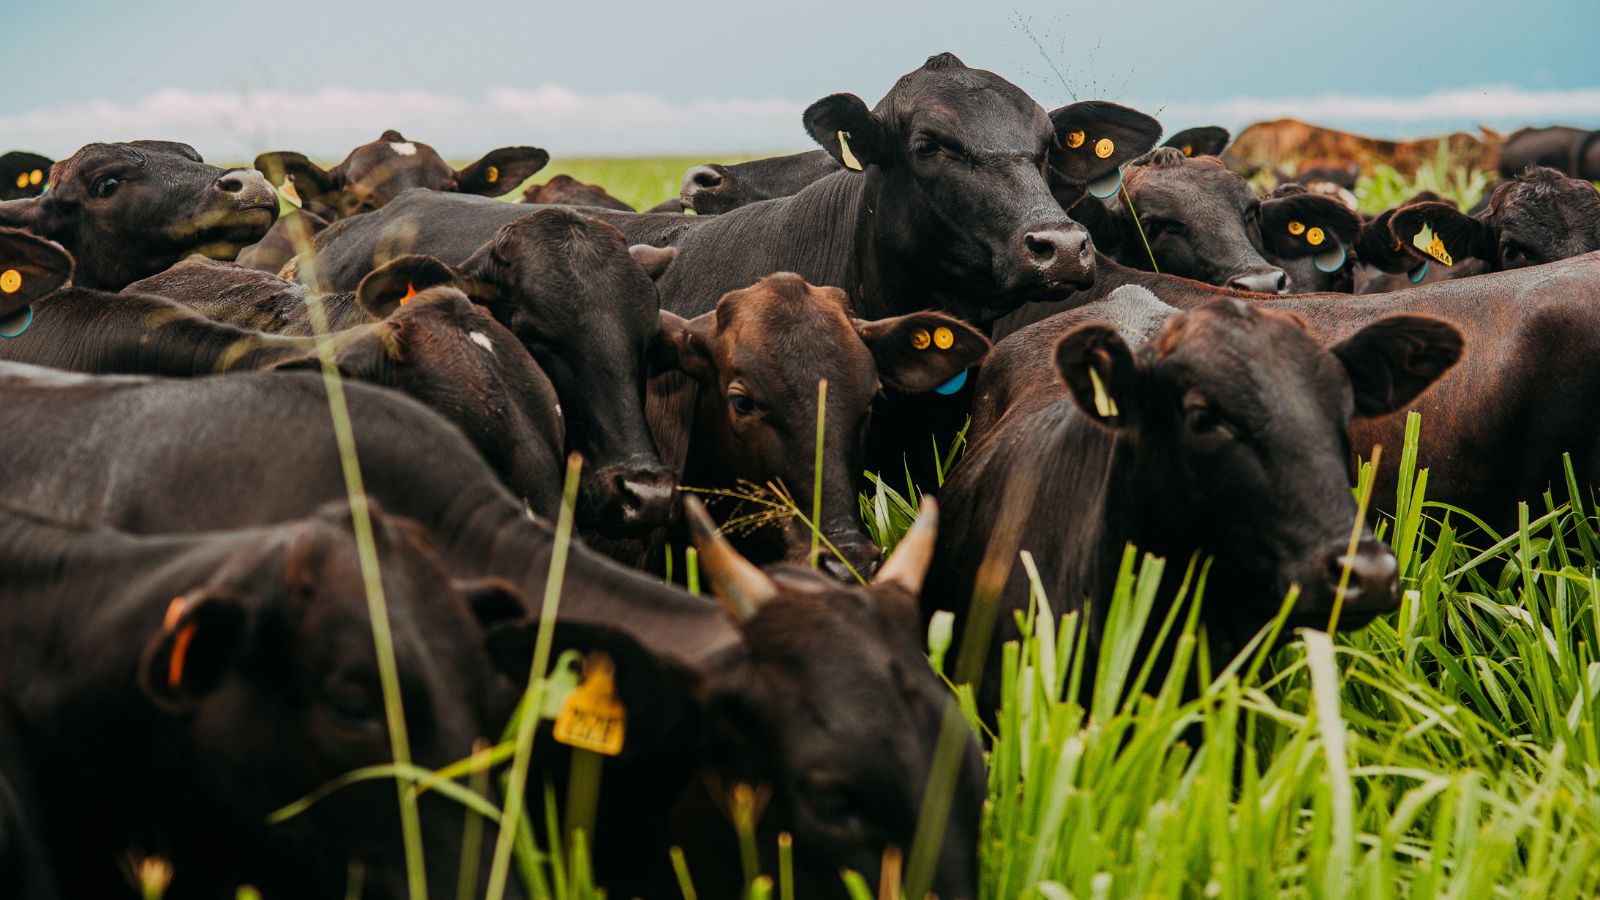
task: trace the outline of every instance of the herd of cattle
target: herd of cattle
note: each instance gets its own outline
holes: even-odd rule
[[[739,896],[744,884],[728,798],[735,785],[760,785],[760,858],[773,871],[780,831],[792,835],[798,896],[842,894],[842,868],[877,882],[887,848],[910,848],[952,699],[923,653],[930,616],[954,611],[985,714],[999,702],[999,650],[1030,601],[1025,550],[1051,603],[1101,625],[1126,543],[1177,561],[1209,556],[1207,624],[1215,655],[1239,649],[1298,587],[1291,625],[1358,627],[1397,605],[1396,560],[1355,518],[1352,456],[1400,446],[1406,410],[1422,410],[1430,495],[1501,525],[1563,477],[1563,452],[1581,483],[1600,484],[1600,314],[1599,142],[1593,132],[1523,131],[1494,150],[1516,166],[1478,211],[1430,197],[1369,217],[1350,204],[1347,160],[1323,161],[1264,197],[1223,161],[1228,132],[1193,128],[1168,139],[1151,116],[1098,100],[1047,111],[1007,80],[942,54],[902,78],[874,108],[850,93],[819,99],[803,117],[821,151],[685,172],[681,197],[637,213],[599,188],[561,177],[499,202],[549,161],[542,149],[505,147],[460,170],[393,130],[326,170],[297,153],[265,153],[251,169],[219,169],[179,142],[92,143],[61,162],[8,153],[0,215],[0,761],[0,896],[32,898],[134,896],[128,871],[149,855],[171,861],[170,897],[221,897],[248,882],[270,897],[344,897],[352,860],[361,863],[363,897],[406,895],[395,793],[376,781],[338,791],[281,825],[267,814],[347,772],[391,759],[383,692],[322,352],[340,373],[373,529],[413,759],[442,768],[501,731],[528,682],[569,454],[581,457],[576,543],[566,561],[554,646],[584,659],[583,696],[614,712],[604,741],[541,725],[528,800],[540,822],[545,783],[564,784],[579,752],[606,754],[593,846],[596,874],[618,896],[677,894],[667,847],[679,846],[701,897]],[[985,773],[974,736],[948,778],[930,890],[944,898],[975,896]],[[886,560],[865,532],[857,500],[863,471],[908,472],[932,492],[934,456],[970,419],[966,453]],[[431,791],[420,798],[430,896],[453,896],[466,847],[463,809]],[[691,543],[715,604],[660,577]],[[778,485],[803,515],[746,515],[750,485]],[[707,491],[746,525],[724,537],[680,485]],[[1383,454],[1375,497],[1393,497],[1398,452]],[[279,217],[279,189],[300,209]]]

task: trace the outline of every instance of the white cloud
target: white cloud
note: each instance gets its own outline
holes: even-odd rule
[[[779,98],[713,97],[678,103],[647,92],[585,94],[558,84],[528,89],[496,87],[473,99],[419,90],[361,90],[333,87],[302,94],[279,91],[232,93],[163,89],[130,103],[95,101],[0,115],[0,132],[8,146],[63,156],[89,140],[184,139],[215,160],[242,160],[268,149],[297,149],[319,158],[336,159],[390,127],[433,145],[452,158],[472,157],[498,145],[533,144],[560,155],[704,154],[810,148],[799,121],[806,102]],[[1415,97],[1329,94],[1296,98],[1243,97],[1200,103],[1144,104],[1172,130],[1188,125],[1216,123],[1238,128],[1255,120],[1292,116],[1324,124],[1401,137],[1486,123],[1499,127],[1559,121],[1600,124],[1600,89],[1534,90],[1498,85],[1443,91]]]

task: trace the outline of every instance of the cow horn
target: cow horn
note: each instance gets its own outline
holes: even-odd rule
[[[763,604],[778,594],[778,588],[768,576],[745,558],[719,533],[704,506],[697,497],[685,496],[684,509],[692,540],[698,551],[701,570],[707,576],[718,599],[730,616],[737,622],[743,623],[755,615]]]
[[[925,496],[922,501],[918,517],[874,578],[873,584],[894,584],[904,588],[914,596],[919,595],[934,552],[938,526],[937,506],[932,496]]]

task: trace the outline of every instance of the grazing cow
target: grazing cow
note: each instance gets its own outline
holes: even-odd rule
[[[1186,157],[1175,148],[1161,148],[1126,166],[1123,185],[1127,199],[1115,195],[1103,201],[1088,195],[1071,208],[1072,214],[1089,227],[1097,249],[1124,264],[1146,269],[1154,264],[1161,272],[1242,290],[1271,293],[1347,286],[1351,263],[1348,249],[1354,245],[1360,226],[1360,218],[1333,199],[1290,188],[1281,194],[1258,199],[1244,179],[1225,168],[1215,156]],[[1285,269],[1292,265],[1298,277],[1292,280]]]
[[[646,358],[659,330],[662,315],[654,282],[672,262],[673,251],[625,244],[618,230],[565,207],[538,208],[430,191],[412,191],[379,211],[343,220],[319,236],[315,276],[336,291],[354,291],[383,262],[415,249],[449,265],[458,285],[519,340],[553,384],[560,400],[568,446],[586,458],[579,508],[585,511],[586,523],[611,536],[632,536],[668,523],[675,504],[673,473],[661,463],[644,418],[643,399]],[[299,297],[280,294],[252,301],[260,308],[289,309],[304,322],[304,309]],[[441,200],[454,201],[461,215],[440,219],[414,215],[414,208]],[[198,300],[206,288],[202,285],[177,297],[214,317],[222,312]],[[360,307],[352,304],[332,325],[339,328],[367,319]],[[173,296],[174,288],[146,284],[144,289]]]
[[[691,675],[683,684],[699,726],[659,752],[648,740],[624,744],[624,759],[637,751],[644,775],[630,781],[608,767],[605,790],[621,790],[620,812],[602,818],[596,853],[608,853],[608,828],[648,836],[649,866],[664,866],[668,819],[704,841],[727,827],[727,820],[704,806],[678,809],[677,792],[706,790],[700,766],[774,792],[760,827],[796,835],[796,858],[811,872],[836,873],[841,866],[864,867],[889,844],[908,847],[931,755],[949,699],[926,668],[908,599],[867,605],[864,594],[801,575],[773,576],[788,598],[736,623],[714,605],[597,557],[574,543],[564,569],[560,619],[566,626],[610,632],[645,649],[662,666]],[[0,363],[0,454],[22,464],[0,467],[0,501],[68,519],[154,532],[203,530],[291,519],[345,491],[319,378],[298,373],[252,373],[189,382],[93,377]],[[365,488],[392,513],[416,519],[429,529],[447,569],[457,578],[502,578],[525,596],[541,595],[548,580],[554,543],[551,526],[527,516],[453,429],[407,399],[356,384],[346,386]],[[984,785],[973,740],[963,735],[965,762],[946,831],[936,890],[948,897],[974,896],[973,854]],[[897,583],[906,599],[916,591],[907,573],[925,568],[925,551],[915,551],[898,567],[899,552],[879,571],[873,587]],[[653,671],[635,677],[619,669],[618,686],[626,703],[633,687],[659,695],[670,683]],[[615,877],[643,877],[640,846],[621,841]],[[711,878],[729,870],[728,855],[695,865]],[[724,566],[702,557],[715,585]],[[794,717],[796,698],[806,698],[811,715]],[[639,703],[629,707],[645,714],[666,704]]]
[[[851,318],[848,295],[836,288],[818,288],[791,273],[777,273],[720,298],[715,310],[690,321],[677,320],[666,333],[675,364],[695,382],[695,396],[668,409],[652,406],[652,421],[661,447],[684,445],[681,483],[698,488],[738,490],[741,483],[782,483],[808,518],[814,509],[814,471],[818,461],[818,381],[828,381],[823,432],[820,530],[834,552],[823,546],[825,565],[839,578],[875,571],[880,553],[863,531],[856,496],[874,397],[881,389],[912,396],[932,391],[976,365],[988,351],[989,341],[961,320],[931,311],[870,322]],[[762,561],[806,562],[812,546],[811,531],[795,518],[786,518],[756,531],[744,545]]]
[[[541,514],[552,516],[558,511],[563,435],[553,387],[512,335],[450,284],[451,275],[442,265],[405,256],[369,279],[357,296],[378,320],[336,332],[333,356],[341,375],[407,393],[458,425],[510,488]],[[0,342],[0,359],[99,374],[145,374],[183,377],[255,369],[320,369],[314,338],[263,333],[208,319],[169,299],[140,293],[110,294],[76,287],[57,291],[23,335]],[[56,246],[27,235],[11,240],[0,234],[0,265],[62,266],[70,274],[70,258]],[[197,270],[220,270],[221,279],[278,280],[271,276],[223,263],[197,260],[183,263],[152,281],[167,284]],[[400,305],[408,284],[422,291]],[[199,279],[215,286],[220,279],[207,271]]]
[[[1227,129],[1217,126],[1201,126],[1182,130],[1165,141],[1162,146],[1180,150],[1185,157],[1206,156],[1219,156],[1228,145],[1231,136]]]
[[[568,175],[562,174],[551,178],[547,183],[528,185],[519,202],[526,204],[564,205],[605,208],[615,210],[631,212],[635,211],[632,206],[613,196],[599,186],[580,182]]]
[[[618,631],[625,619],[579,627],[564,615],[556,647],[606,652],[616,665],[616,693],[628,714],[622,755],[607,761],[594,837],[597,878],[619,896],[667,896],[677,891],[666,848],[680,846],[700,898],[744,898],[737,837],[726,809],[735,785],[753,786],[764,805],[755,841],[764,871],[777,871],[777,833],[787,830],[793,837],[795,897],[846,897],[840,870],[856,870],[876,889],[883,851],[892,845],[907,852],[929,789],[933,750],[943,721],[953,713],[950,695],[927,667],[916,602],[937,533],[931,503],[870,584],[847,587],[804,566],[778,566],[762,572],[719,537],[696,498],[684,500],[704,576],[724,609],[687,599],[654,613],[649,630]],[[976,851],[985,780],[977,744],[962,727],[949,814],[944,819],[931,895],[949,898],[976,897]],[[532,626],[490,635],[508,667],[527,671],[533,647]],[[565,750],[540,735],[541,769],[565,773]]]
[[[1232,169],[1248,176],[1264,170],[1271,171],[1283,163],[1310,158],[1329,158],[1355,163],[1364,168],[1386,164],[1406,176],[1414,175],[1419,165],[1434,160],[1441,143],[1456,164],[1491,172],[1497,168],[1503,136],[1484,128],[1479,136],[1458,132],[1449,135],[1406,141],[1395,141],[1371,138],[1309,124],[1293,119],[1282,119],[1252,124],[1238,135],[1223,154],[1224,162]]]
[[[0,684],[0,895],[15,900],[58,900],[59,896],[43,837],[42,807],[37,798],[37,777],[22,745],[20,730],[22,723]]]
[[[341,163],[325,171],[299,152],[279,151],[260,154],[253,163],[275,186],[287,182],[290,194],[303,206],[308,232],[313,234],[330,222],[381,207],[404,191],[415,188],[497,197],[511,192],[548,163],[549,153],[535,147],[505,147],[494,150],[462,169],[453,169],[430,145],[407,140],[399,131],[387,130],[375,141],[356,147]],[[276,225],[263,242],[240,256],[243,265],[275,273],[299,251],[291,240],[288,222]]]
[[[136,141],[128,143],[88,144],[51,170],[51,190],[42,196],[0,203],[0,226],[24,229],[62,244],[77,259],[76,285],[114,291],[137,279],[159,272],[191,253],[232,260],[242,248],[261,239],[278,215],[278,197],[260,173],[252,169],[223,169],[209,165],[187,144],[159,141]]]
[[[1502,177],[1508,179],[1515,178],[1531,167],[1546,167],[1553,168],[1573,177],[1593,181],[1600,181],[1600,130],[1590,131],[1564,126],[1542,128],[1526,128],[1513,133],[1506,141],[1502,149],[1499,170]]]
[[[1447,203],[1429,202],[1410,204],[1396,211],[1390,224],[1392,235],[1424,262],[1430,258],[1445,264],[1471,258],[1481,261],[1488,271],[1513,269],[1561,260],[1600,249],[1600,193],[1590,181],[1567,176],[1553,168],[1536,167],[1496,186],[1483,213],[1471,217]]]
[[[255,529],[153,537],[65,527],[21,512],[0,510],[0,672],[29,727],[25,737],[38,795],[51,800],[40,816],[64,896],[119,896],[122,877],[113,864],[132,845],[172,863],[171,897],[232,897],[239,884],[253,884],[267,896],[342,897],[349,863],[365,864],[367,896],[401,899],[407,895],[394,788],[386,781],[348,787],[281,825],[268,825],[268,814],[348,772],[392,759],[357,541],[348,507],[337,504],[309,518]],[[497,700],[484,627],[521,616],[521,605],[496,582],[451,582],[421,528],[372,508],[372,527],[405,709],[410,750],[416,764],[434,769],[469,755],[477,738],[498,734],[505,704]],[[459,806],[426,794],[421,807],[431,895],[453,893],[463,846]]]
[[[982,431],[939,493],[948,518],[923,600],[926,611],[949,609],[966,618],[985,558],[993,554],[1012,570],[996,598],[998,617],[982,616],[997,625],[980,691],[986,713],[997,708],[1000,642],[1017,637],[1012,612],[1028,610],[1030,581],[1014,563],[1018,550],[1030,550],[1041,572],[1043,589],[1058,614],[1081,609],[1094,632],[1102,627],[1125,543],[1170,560],[1165,597],[1184,576],[1184,563],[1196,552],[1215,558],[1207,576],[1205,617],[1215,660],[1227,660],[1276,613],[1292,584],[1301,588],[1289,624],[1326,626],[1343,568],[1351,570],[1340,623],[1358,626],[1398,604],[1396,559],[1364,526],[1356,553],[1347,556],[1357,511],[1348,480],[1350,418],[1380,416],[1408,404],[1459,358],[1462,335],[1444,320],[1416,315],[1386,317],[1323,351],[1298,317],[1226,298],[1179,313],[1140,287],[1123,287],[1101,302],[1047,319],[1003,339],[979,377],[977,406],[991,405]]]
[[[711,163],[694,166],[684,172],[679,199],[681,207],[702,215],[719,214],[754,202],[793,195],[812,183],[841,169],[841,164],[826,149],[805,152],[729,165]]]
[[[49,185],[50,170],[55,161],[40,155],[23,151],[10,151],[0,155],[0,202],[31,197],[44,193]]]

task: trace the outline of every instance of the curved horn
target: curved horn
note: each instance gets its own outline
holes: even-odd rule
[[[873,579],[873,585],[894,584],[904,588],[914,596],[919,595],[934,552],[938,526],[937,506],[932,496],[923,496],[918,518]]]
[[[745,558],[719,533],[701,501],[693,496],[685,496],[683,505],[692,540],[698,551],[701,570],[707,576],[719,601],[734,621],[742,623],[753,617],[764,603],[777,595],[779,589],[768,576]]]

